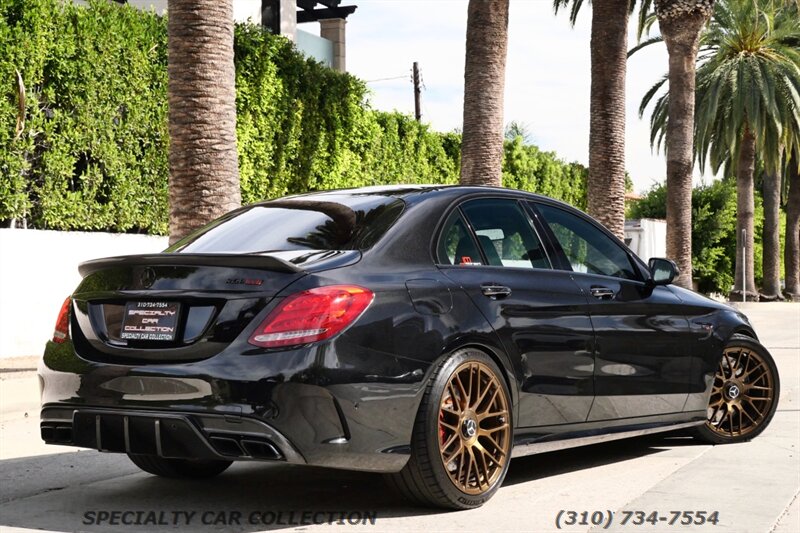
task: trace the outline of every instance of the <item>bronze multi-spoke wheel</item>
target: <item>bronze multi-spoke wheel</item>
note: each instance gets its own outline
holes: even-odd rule
[[[487,501],[501,485],[506,473],[511,455],[512,431],[511,401],[505,378],[495,362],[484,353],[475,349],[463,349],[454,353],[438,366],[426,390],[415,423],[411,457],[403,471],[390,477],[392,483],[407,497],[422,504],[459,509],[476,508]]]
[[[441,399],[439,416],[440,454],[444,467],[455,486],[467,494],[480,494],[492,487],[502,473],[509,454],[511,438],[508,403],[499,380],[493,370],[482,362],[466,362],[457,368],[450,378]]]
[[[736,335],[725,348],[714,377],[707,413],[707,423],[697,430],[701,437],[710,442],[719,443],[737,442],[751,439],[761,432],[770,421],[775,411],[779,394],[779,379],[774,361],[767,350],[753,339]]]

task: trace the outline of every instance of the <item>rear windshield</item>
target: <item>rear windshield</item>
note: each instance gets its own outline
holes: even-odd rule
[[[301,197],[273,201],[268,203],[246,207],[223,216],[171,246],[166,252],[195,253],[252,253],[283,250],[363,250],[372,246],[398,218],[405,204],[397,198],[374,195],[321,195],[313,197]]]

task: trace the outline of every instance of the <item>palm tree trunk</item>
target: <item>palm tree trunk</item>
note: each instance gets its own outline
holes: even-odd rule
[[[761,293],[761,299],[771,301],[783,299],[780,284],[780,212],[781,178],[779,172],[767,172],[764,176],[763,194],[764,210],[764,224],[762,237],[763,247],[763,285]]]
[[[501,171],[503,148],[503,112],[509,0],[470,0],[468,7],[468,18],[467,22],[463,125],[461,155],[461,183],[467,185],[501,185]]]
[[[797,159],[792,159],[788,175],[789,183],[789,190],[786,211],[786,237],[784,254],[785,278],[785,291],[788,297],[796,301],[800,300],[800,171]]]
[[[170,243],[174,243],[189,232],[240,205],[241,201],[236,140],[236,98],[233,41],[233,0],[168,0],[168,63],[169,131],[170,135],[169,164]]]
[[[669,58],[668,78],[669,82],[668,120],[666,129],[667,183],[667,255],[677,263],[681,273],[674,283],[687,288],[692,288],[692,190],[695,93],[695,73],[700,33],[710,14],[702,9],[675,12],[668,9],[670,2],[656,3],[660,29],[668,50]]]
[[[587,188],[588,212],[618,237],[624,240],[625,202],[625,84],[627,58],[627,48],[628,0],[594,0],[592,6],[591,53],[590,133],[589,146],[589,172]]]
[[[735,270],[735,277],[734,288],[729,297],[732,300],[740,301],[743,299],[742,288],[744,279],[747,301],[758,301],[758,296],[754,280],[754,183],[753,178],[754,172],[756,143],[755,136],[749,129],[745,129],[740,145],[740,151],[737,166],[737,224]],[[746,273],[742,271],[746,263]]]

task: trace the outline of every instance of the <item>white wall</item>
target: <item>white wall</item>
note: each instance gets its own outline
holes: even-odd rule
[[[168,237],[120,234],[11,229],[0,229],[0,358],[39,355],[43,350],[46,340],[51,338],[59,309],[64,300],[77,286],[81,279],[77,269],[79,263],[91,259],[110,256],[158,252],[167,247]]]
[[[157,14],[161,15],[167,10],[167,6],[168,0],[128,0],[128,4],[141,9],[146,10],[154,10]]]
[[[635,219],[625,221],[625,240],[631,250],[638,256],[646,262],[653,257],[666,258],[666,221],[653,219]]]
[[[234,20],[244,22],[251,18],[254,23],[260,23],[261,19],[261,0],[234,0]],[[128,4],[141,9],[148,10],[152,9],[159,14],[163,14],[167,9],[168,0],[128,0]]]
[[[234,0],[234,21],[245,22],[249,20],[256,24],[261,24],[261,0]]]

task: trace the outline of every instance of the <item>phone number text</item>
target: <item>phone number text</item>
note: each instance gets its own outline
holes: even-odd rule
[[[586,511],[562,510],[555,516],[555,526],[559,529],[572,526],[600,526],[607,530],[614,523],[624,526],[638,526],[655,525],[660,523],[670,525],[716,525],[719,521],[719,511],[669,511],[665,512],[653,511],[618,511],[604,510]]]

